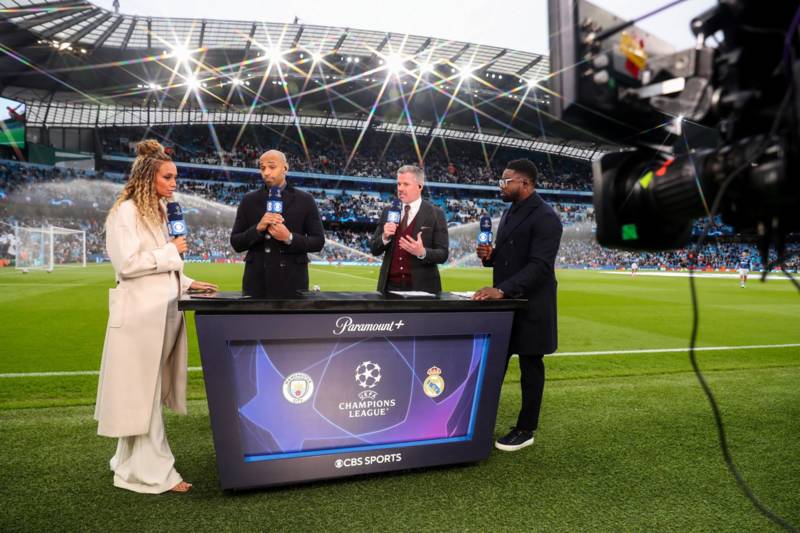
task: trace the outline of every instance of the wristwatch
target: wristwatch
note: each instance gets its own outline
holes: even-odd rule
[[[504,297],[505,294],[503,290],[499,288],[496,288],[496,289],[501,295],[501,297]]]
[[[293,235],[294,234],[290,233],[288,240],[284,241],[287,245],[291,245],[291,244],[293,240]]]

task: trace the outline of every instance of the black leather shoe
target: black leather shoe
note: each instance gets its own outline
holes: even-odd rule
[[[508,434],[498,439],[495,443],[496,448],[503,451],[516,451],[522,448],[532,445],[534,442],[534,431],[526,431],[515,428],[513,428]]]

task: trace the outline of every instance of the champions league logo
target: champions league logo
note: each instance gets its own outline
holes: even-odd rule
[[[354,418],[381,416],[385,416],[388,412],[390,408],[396,405],[396,399],[378,400],[378,391],[372,390],[382,379],[381,368],[378,364],[371,361],[364,361],[355,368],[354,378],[359,387],[366,389],[357,394],[360,401],[354,402],[340,402],[338,406],[340,411],[348,411],[348,418]]]
[[[314,382],[308,374],[299,372],[291,375],[286,378],[283,384],[283,394],[285,399],[289,402],[295,404],[300,404],[305,402],[312,396],[314,389]]]
[[[423,391],[429,398],[435,398],[439,396],[444,392],[445,384],[443,377],[441,375],[442,371],[438,367],[434,366],[427,370],[428,377],[423,381]]]
[[[355,373],[355,379],[358,385],[364,388],[370,389],[374,388],[381,379],[381,369],[379,365],[370,361],[366,361],[357,366]]]

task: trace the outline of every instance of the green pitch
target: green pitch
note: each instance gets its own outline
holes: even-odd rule
[[[355,531],[370,530],[608,530],[725,530],[729,531],[774,530],[741,495],[722,464],[709,408],[694,378],[685,352],[641,352],[686,347],[691,321],[687,278],[621,276],[575,271],[559,271],[560,354],[546,358],[548,377],[539,434],[535,446],[513,454],[497,452],[481,464],[423,470],[240,494],[226,494],[219,491],[201,372],[190,372],[190,416],[166,416],[167,431],[180,473],[197,485],[189,495],[144,496],[113,489],[107,464],[116,443],[96,436],[91,416],[107,314],[107,290],[114,282],[108,265],[24,274],[5,268],[0,273],[0,530],[209,530],[253,531],[298,529]],[[764,284],[752,280],[741,290],[736,279],[698,279],[701,325],[698,345],[716,349],[698,353],[700,364],[717,396],[728,428],[732,453],[747,480],[764,503],[796,524],[800,521],[800,442],[800,347],[775,345],[800,344],[800,298],[789,283],[777,279]],[[363,267],[311,267],[311,282],[326,290],[373,290],[378,269]],[[219,283],[224,290],[239,289],[242,265],[191,265],[186,266],[188,276]],[[513,361],[502,394],[496,432],[501,435],[513,424],[519,403],[518,371]],[[489,269],[442,270],[445,290],[473,290],[490,283]],[[190,316],[190,367],[200,365],[193,320]],[[65,375],[9,377],[9,374],[69,372]],[[633,352],[593,356],[596,351]]]

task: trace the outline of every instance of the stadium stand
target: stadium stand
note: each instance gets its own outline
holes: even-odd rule
[[[0,160],[0,260],[11,262],[15,253],[14,225],[37,227],[52,225],[86,230],[88,262],[105,261],[103,222],[113,196],[92,195],[80,192],[102,183],[119,185],[126,179],[123,173],[83,171]],[[326,229],[328,239],[337,245],[328,246],[312,259],[332,263],[370,263],[368,241],[381,211],[392,200],[394,188],[390,180],[350,177],[351,182],[338,175],[304,177],[291,178],[316,198]],[[201,203],[186,210],[191,230],[192,252],[189,259],[199,261],[237,261],[242,258],[231,249],[228,241],[233,212],[242,195],[258,185],[258,175],[252,171],[227,171],[180,165],[180,174],[193,176],[180,179],[180,191],[185,197]],[[643,269],[670,270],[687,268],[689,250],[652,253],[631,253],[601,248],[593,240],[594,210],[585,200],[577,201],[566,191],[546,193],[566,228],[558,260],[561,268],[627,269],[634,260]],[[475,220],[485,212],[495,219],[495,228],[504,205],[497,197],[496,187],[461,189],[458,184],[445,184],[441,187],[427,187],[429,199],[444,209],[451,229],[451,266],[478,266],[474,255],[475,237]],[[744,252],[750,256],[755,271],[762,268],[756,248],[724,225],[716,225],[711,240],[698,255],[698,268],[705,270],[733,270]],[[793,258],[786,265],[795,271],[800,265],[800,260]],[[204,215],[211,210],[222,214],[212,221]],[[798,243],[790,243],[790,250],[798,251]],[[696,234],[703,225],[700,221],[695,227]],[[64,250],[59,253],[65,257],[71,252]]]

